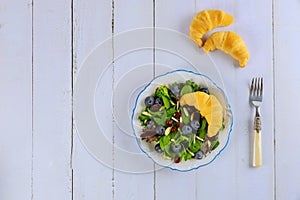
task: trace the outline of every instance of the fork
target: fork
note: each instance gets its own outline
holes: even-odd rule
[[[252,164],[253,167],[258,167],[262,165],[262,157],[261,138],[261,122],[260,107],[262,103],[263,95],[263,78],[261,77],[257,77],[252,79],[252,81],[250,89],[250,100],[253,105],[255,108],[254,127],[253,151]]]

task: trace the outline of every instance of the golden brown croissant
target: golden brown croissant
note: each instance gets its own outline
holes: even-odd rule
[[[213,29],[219,26],[227,26],[231,24],[234,20],[234,18],[230,15],[226,13],[221,10],[205,10],[196,14],[190,26],[190,38],[195,42],[201,47],[203,43],[202,38],[204,34]]]
[[[248,61],[249,57],[249,53],[247,48],[243,40],[240,36],[233,32],[228,31],[226,32],[216,32],[211,35],[206,41],[203,47],[204,51],[207,53],[216,49],[219,49],[230,55],[235,59],[239,61],[240,68],[241,67],[245,67]]]

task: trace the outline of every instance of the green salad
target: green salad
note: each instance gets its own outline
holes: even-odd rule
[[[161,85],[157,87],[153,94],[144,98],[144,107],[138,118],[143,128],[141,136],[140,134],[141,139],[149,143],[154,143],[154,149],[166,159],[170,159],[177,163],[191,159],[202,159],[209,153],[219,146],[218,133],[212,137],[208,137],[207,133],[209,124],[208,121],[195,106],[189,105],[180,105],[180,98],[184,95],[197,92],[209,94],[209,89],[201,86],[191,80],[188,80],[184,83],[179,83],[175,82],[169,85]]]

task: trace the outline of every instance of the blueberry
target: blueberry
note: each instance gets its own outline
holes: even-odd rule
[[[188,125],[184,125],[181,129],[181,130],[184,136],[185,135],[190,135],[192,132],[192,127]]]
[[[155,124],[156,123],[152,120],[148,120],[147,123],[147,128],[152,128]]]
[[[203,92],[207,94],[209,94],[209,92],[208,88],[201,88],[200,91]]]
[[[158,144],[156,144],[154,148],[155,148],[156,152],[161,153],[164,151],[161,149],[159,142]]]
[[[165,127],[160,125],[161,126],[157,126],[156,129],[156,133],[161,136],[164,135],[165,129]]]
[[[190,122],[190,126],[196,131],[200,128],[200,122],[196,120],[194,120]]]
[[[164,105],[163,104],[162,100],[160,98],[156,98],[154,104],[156,104],[160,106]]]
[[[195,153],[195,159],[202,159],[203,157],[203,153],[200,149],[199,151]]]
[[[180,90],[179,85],[175,84],[177,85],[173,85],[171,88],[172,93],[176,96],[178,96],[180,92]]]
[[[147,98],[146,96],[145,102],[144,102],[147,107],[149,107],[153,105],[154,103],[154,97],[150,96],[148,96]]]
[[[179,145],[172,144],[171,143],[170,150],[175,153],[180,153],[183,149],[182,145],[178,144]]]

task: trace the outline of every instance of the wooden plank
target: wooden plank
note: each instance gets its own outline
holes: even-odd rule
[[[33,9],[33,112],[33,199],[72,199],[72,180],[71,157],[72,110],[72,53],[71,44],[72,40],[71,27],[71,1],[68,0],[50,2],[42,1],[35,1]]]
[[[1,1],[0,12],[0,89],[1,96],[0,101],[0,118],[1,122],[0,125],[1,139],[0,144],[1,164],[0,169],[1,173],[0,190],[0,199],[30,199],[32,195],[31,164],[32,152],[32,79],[32,44],[31,40],[32,32],[32,9],[30,0],[16,1],[5,0]],[[16,193],[14,189],[18,189]]]
[[[265,163],[263,167],[259,169],[253,169],[249,167],[250,142],[252,126],[250,124],[253,110],[249,106],[248,96],[249,88],[248,83],[251,77],[247,77],[247,74],[243,73],[241,69],[237,68],[235,62],[229,57],[224,55],[220,52],[214,52],[211,56],[216,64],[224,81],[226,91],[230,94],[229,99],[233,105],[233,110],[235,117],[235,122],[240,126],[235,126],[231,138],[229,145],[221,157],[209,166],[198,170],[196,176],[196,182],[192,180],[194,173],[186,174],[185,178],[189,175],[191,181],[172,181],[184,185],[179,188],[186,188],[187,182],[190,183],[188,194],[193,198],[211,198],[211,194],[214,194],[214,198],[222,198],[226,193],[226,197],[232,199],[251,199],[255,193],[254,191],[257,183],[265,189],[260,194],[260,199],[269,199],[273,197],[273,147],[272,136],[265,134],[263,137],[263,144]],[[258,51],[265,51],[260,54],[253,51],[258,44],[247,42],[252,37],[254,37],[253,32],[250,27],[259,29],[260,33],[258,40],[261,37],[267,38],[272,32],[271,26],[272,22],[271,13],[271,2],[264,2],[263,8],[268,8],[267,12],[261,8],[254,11],[258,3],[252,2],[247,4],[249,14],[241,13],[245,5],[233,2],[223,3],[212,2],[210,5],[201,1],[196,1],[196,9],[191,9],[190,13],[207,9],[222,9],[235,15],[237,25],[232,25],[232,30],[237,32],[242,35],[249,47],[250,52],[254,58],[250,59],[249,66],[244,70],[249,70],[255,75],[263,75],[265,78],[265,97],[272,100],[272,89],[273,77],[268,71],[272,70],[272,39],[264,40],[263,48]],[[184,33],[188,32],[187,28],[177,28],[181,25],[171,25],[171,22],[161,25],[158,24],[169,19],[175,24],[179,23],[177,17],[181,14],[172,15],[177,6],[180,7],[180,4],[172,4],[170,3],[168,7],[168,15],[162,14],[161,20],[156,16],[156,22],[157,26],[165,26],[177,29]],[[270,100],[270,104],[263,107],[262,112],[268,117],[264,117],[264,131],[268,133],[273,131],[273,122],[272,101]],[[263,19],[263,23],[269,25],[256,27],[256,18]],[[184,8],[189,6],[182,7],[178,10],[187,18],[192,16],[189,12],[184,13]],[[256,15],[251,15],[251,20],[245,16],[250,16],[250,12],[256,12]],[[156,4],[157,9],[155,13],[159,14],[159,3]],[[234,85],[237,81],[245,83],[242,85]],[[258,65],[264,66],[258,69],[253,67]],[[243,102],[240,98],[241,94],[245,97]],[[161,13],[164,13],[165,4],[162,8]],[[156,55],[156,62],[159,59]],[[266,174],[263,179],[262,174]],[[185,26],[189,26],[188,22]],[[157,183],[157,188],[160,188]],[[236,133],[243,133],[238,135]],[[253,179],[249,177],[256,177]],[[183,17],[178,18],[183,19]]]
[[[298,100],[300,96],[299,91],[300,87],[299,80],[299,55],[298,50],[300,41],[298,37],[300,29],[300,22],[296,19],[300,17],[299,8],[300,10],[300,2],[295,0],[290,1],[288,6],[285,1],[280,0],[274,1],[274,48],[275,58],[274,62],[275,66],[275,78],[274,82],[275,86],[275,110],[276,114],[275,118],[276,160],[276,199],[298,199],[300,196],[299,185],[300,187],[300,175],[299,173],[300,159],[297,148],[299,144],[300,137],[293,124],[298,124],[298,117],[300,110],[299,102]]]
[[[173,171],[168,169],[165,169],[156,171],[156,189],[157,193],[156,195],[157,199],[196,199],[196,172],[194,171],[182,173],[177,171]],[[155,27],[167,28],[187,35],[189,34],[189,24],[194,14],[195,10],[195,1],[191,0],[187,1],[173,1],[169,0],[167,1],[156,1],[155,6]],[[168,49],[164,52],[165,51],[155,50],[155,64],[156,68],[155,71],[156,75],[163,73],[163,72],[178,69],[186,68],[188,65],[187,61],[171,53],[172,49]],[[167,65],[172,69],[163,69],[160,65]]]
[[[114,199],[154,199],[154,187],[153,164],[139,149],[130,126],[123,127],[118,117],[115,117],[114,142],[115,148],[118,148],[130,155],[137,155],[141,156],[141,160],[135,164],[147,163],[148,169],[153,170],[148,173],[141,171],[136,172],[130,168],[126,171],[122,170],[122,166],[127,162],[132,162],[132,160],[128,160],[116,152],[114,158],[115,162],[114,181]],[[152,79],[153,71],[153,53],[152,49],[143,49],[126,54],[119,58],[115,57],[114,66],[114,87],[115,89],[119,88],[118,84],[122,84],[127,86],[127,91],[122,91],[122,99],[114,99],[114,112],[115,116],[119,112],[123,112],[119,109],[118,105],[128,106],[123,116],[122,120],[126,120],[130,125],[130,116],[137,93],[141,89],[140,87]],[[114,8],[114,31],[115,35],[122,34],[122,32],[138,28],[151,27],[153,18],[152,1],[138,1],[140,0],[124,1],[115,1]],[[115,40],[114,47],[115,55],[123,48],[119,41],[120,40]],[[133,80],[127,77],[132,77],[136,70],[140,72],[138,76]],[[134,44],[136,38],[130,38]],[[118,90],[115,90],[115,97],[117,97]],[[145,40],[152,40],[152,38],[145,38]],[[121,101],[125,100],[125,104]],[[128,88],[133,88],[133,91]]]
[[[107,1],[103,0],[99,1],[93,0],[81,1],[73,0],[73,32],[74,36],[73,43],[73,63],[74,77],[73,81],[75,82],[84,59],[90,54],[90,52],[106,39],[111,37],[112,31],[111,27],[112,21],[112,8],[111,1]],[[112,170],[100,163],[91,156],[81,142],[75,130],[74,129],[73,152],[73,171],[74,199],[88,199],[86,200],[95,199],[112,199]],[[108,121],[111,121],[107,125],[111,129],[112,125],[111,120],[112,122],[111,116],[108,115]],[[108,131],[107,137],[111,139],[111,131]]]
[[[212,193],[215,199],[224,198],[224,196],[228,199],[272,199],[274,195],[274,158],[273,145],[274,137],[273,133],[274,127],[273,119],[274,115],[273,110],[273,97],[272,38],[269,36],[272,35],[272,1],[263,1],[239,2],[233,1],[219,2],[215,1],[210,5],[203,5],[203,1],[197,1],[197,12],[206,9],[221,9],[233,15],[235,19],[234,23],[228,27],[217,29],[220,30],[231,30],[241,35],[248,47],[251,56],[246,68],[240,69],[235,61],[229,56],[220,51],[212,52],[209,54],[214,61],[222,76],[228,98],[232,107],[234,118],[234,125],[228,146],[218,159],[210,166],[202,170],[198,170],[197,182],[199,190],[196,197],[209,198]],[[265,102],[262,107],[263,133],[262,132],[263,155],[264,163],[262,167],[256,169],[250,167],[252,141],[253,120],[254,110],[249,103],[249,86],[252,76],[264,76],[264,96]]]

